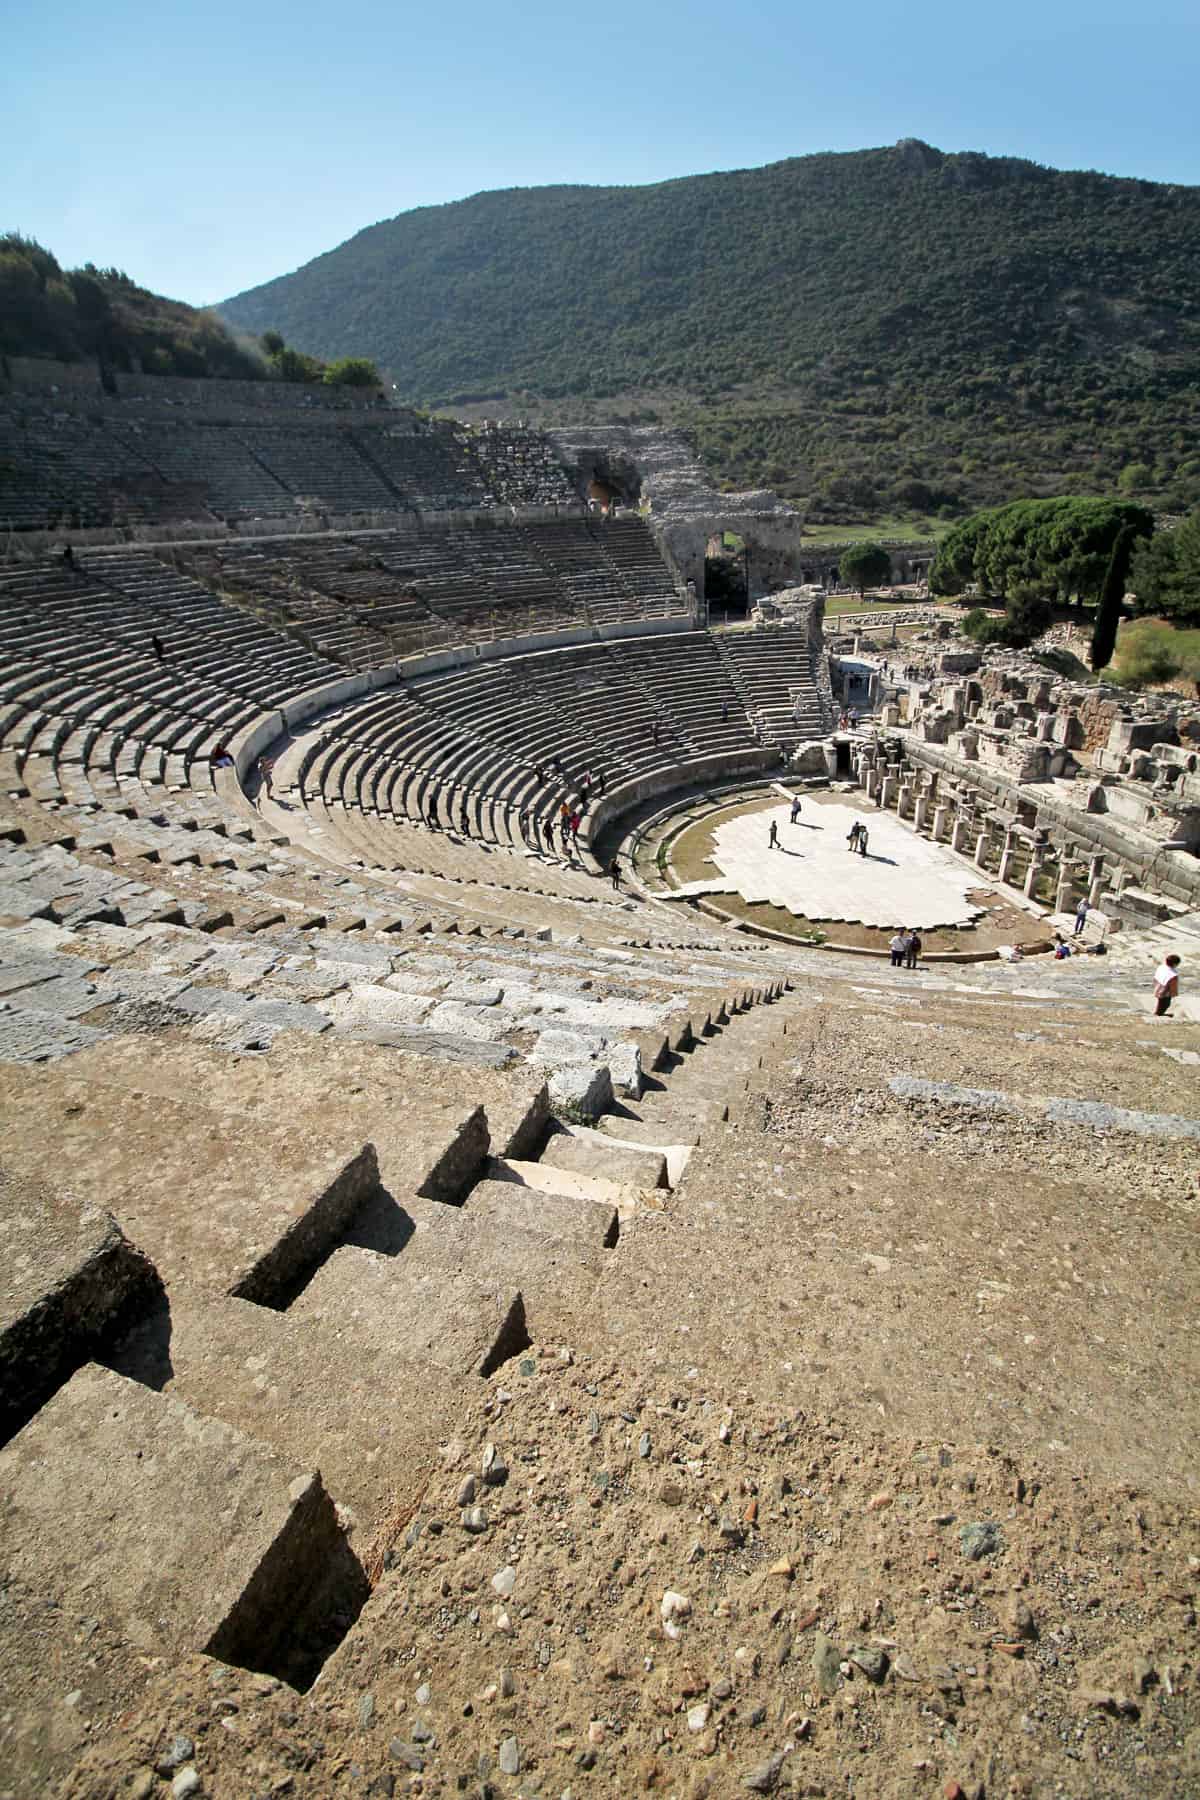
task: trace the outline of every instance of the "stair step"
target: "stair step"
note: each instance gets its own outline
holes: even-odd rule
[[[552,1194],[575,1199],[587,1199],[615,1206],[620,1213],[634,1209],[641,1198],[641,1190],[626,1183],[593,1174],[585,1174],[538,1163],[514,1159],[492,1158],[486,1166],[485,1179],[512,1182],[542,1194]]]
[[[573,1125],[562,1125],[554,1132],[543,1149],[539,1160],[541,1164],[585,1175],[595,1175],[637,1187],[653,1188],[667,1186],[666,1156],[654,1146],[640,1147],[620,1146],[608,1135],[590,1128]]]
[[[502,1226],[560,1238],[585,1249],[610,1248],[618,1239],[618,1212],[615,1205],[593,1198],[539,1190],[508,1180],[485,1180],[476,1185],[462,1208],[467,1219],[489,1219]]]
[[[639,1103],[622,1101],[618,1109],[605,1115],[599,1120],[597,1128],[602,1135],[623,1143],[660,1149],[669,1156],[670,1149],[695,1147],[699,1143],[703,1123],[721,1123],[726,1109],[713,1106],[707,1121],[692,1109],[679,1109],[673,1114],[666,1104],[655,1112],[647,1112],[645,1098]]]
[[[305,1469],[228,1425],[199,1415],[181,1402],[91,1363],[76,1373],[0,1454],[0,1488],[6,1497],[3,1567],[27,1589],[44,1596],[39,1663],[57,1669],[61,1655],[44,1639],[61,1630],[63,1663],[78,1664],[72,1629],[78,1618],[97,1615],[145,1652],[207,1655],[307,1686],[317,1671],[308,1661],[306,1614],[314,1593],[340,1574],[339,1609],[354,1618],[367,1596],[367,1580],[345,1544],[333,1504],[315,1469]],[[28,1667],[27,1643],[18,1665]]]
[[[443,1269],[424,1267],[419,1256],[385,1256],[353,1246],[343,1246],[325,1261],[289,1310],[289,1317],[321,1323],[334,1334],[345,1325],[390,1345],[395,1354],[455,1372],[488,1374],[525,1341],[523,1305],[519,1291],[483,1284],[473,1272],[450,1278]]]
[[[169,1306],[147,1315],[105,1359],[115,1371],[169,1393],[202,1414],[217,1416],[307,1467],[317,1467],[338,1505],[348,1505],[364,1528],[417,1488],[420,1450],[452,1427],[462,1405],[462,1373],[424,1357],[406,1357],[396,1343],[389,1310],[368,1306],[362,1319],[342,1318],[332,1330],[320,1312],[310,1318],[298,1307],[280,1313],[233,1297],[214,1298],[180,1285],[172,1293]]]

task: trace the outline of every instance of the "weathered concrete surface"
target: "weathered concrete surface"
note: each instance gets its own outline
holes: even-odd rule
[[[39,1181],[23,1179],[0,1167],[0,1443],[23,1425],[70,1373],[93,1355],[99,1345],[138,1309],[150,1306],[159,1288],[156,1272],[146,1258],[127,1240],[111,1214],[62,1195]]]
[[[1053,1122],[1087,1127],[1099,1131],[1121,1131],[1148,1138],[1200,1140],[1200,1119],[1114,1106],[1098,1101],[1047,1096],[1028,1096],[997,1090],[973,1088],[954,1083],[899,1075],[890,1080],[891,1091],[900,1099],[930,1102],[987,1111],[1018,1114],[1042,1114]]]
[[[284,1033],[274,1042],[269,1058],[233,1059],[214,1048],[168,1037],[127,1037],[76,1056],[65,1073],[114,1092],[109,1106],[119,1108],[121,1090],[170,1101],[185,1093],[237,1127],[247,1126],[321,1134],[335,1115],[339,1134],[375,1143],[383,1186],[396,1194],[422,1193],[437,1199],[458,1200],[476,1174],[490,1143],[506,1147],[513,1133],[535,1133],[548,1111],[542,1077],[524,1068],[512,1074],[480,1069],[450,1080],[444,1064],[375,1046],[303,1033]]]
[[[585,1197],[539,1191],[511,1181],[486,1180],[476,1185],[463,1210],[469,1219],[489,1219],[504,1231],[516,1230],[561,1238],[586,1250],[612,1247],[617,1241],[619,1226],[617,1208],[610,1203]]]
[[[176,1396],[198,1412],[217,1415],[248,1435],[267,1441],[300,1467],[319,1467],[324,1485],[340,1507],[353,1510],[355,1547],[362,1546],[383,1517],[415,1498],[426,1478],[433,1445],[452,1431],[463,1400],[462,1374],[429,1357],[405,1354],[402,1331],[368,1307],[339,1316],[336,1307],[275,1311],[235,1298],[215,1298],[180,1287],[171,1295],[170,1304],[144,1319],[106,1358],[117,1371]],[[394,1266],[402,1279],[403,1258]]]
[[[541,1158],[542,1164],[584,1175],[596,1175],[635,1187],[651,1189],[666,1185],[666,1159],[661,1150],[620,1147],[602,1133],[582,1127],[567,1126],[555,1132],[544,1147]]]

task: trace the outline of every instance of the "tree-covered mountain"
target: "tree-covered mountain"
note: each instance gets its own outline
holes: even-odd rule
[[[0,235],[0,354],[52,358],[70,361],[95,358],[107,368],[200,377],[258,378],[267,372],[255,347],[239,344],[225,323],[213,313],[162,297],[136,285],[122,270],[89,265],[65,271],[53,253],[33,239],[11,232]]]
[[[626,188],[567,186],[485,193],[376,224],[295,272],[225,301],[221,314],[251,333],[277,328],[302,349],[326,356],[366,353],[388,369],[403,398],[422,404],[536,418],[636,417],[688,424],[702,454],[728,482],[770,481],[834,518],[946,512],[1024,492],[1084,492],[1121,481],[1125,491],[1180,506],[1200,489],[1196,436],[1200,363],[1200,189],[1049,169],[1025,161],[943,153],[911,139],[888,149],[803,157],[760,168]]]
[[[95,360],[103,371],[129,371],[194,378],[271,379],[290,382],[377,386],[379,375],[367,358],[347,357],[328,365],[287,345],[279,333],[267,333],[261,342],[239,338],[215,312],[172,300],[138,286],[122,270],[91,265],[65,271],[53,253],[35,240],[12,231],[0,235],[0,357],[17,356],[69,361]]]

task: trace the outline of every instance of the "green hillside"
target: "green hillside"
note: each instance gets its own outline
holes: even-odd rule
[[[95,357],[105,368],[198,377],[258,378],[266,374],[265,362],[253,347],[238,344],[226,324],[213,313],[162,297],[136,285],[122,270],[91,266],[65,271],[52,253],[36,241],[10,231],[0,236],[0,355],[43,357],[68,361]]]
[[[945,514],[1021,492],[1084,492],[1111,485],[1178,507],[1197,497],[1200,350],[1200,189],[1047,169],[1021,160],[947,154],[911,140],[889,149],[803,157],[760,169],[686,178],[640,188],[557,187],[488,193],[377,224],[297,271],[224,302],[222,315],[252,333],[274,328],[305,350],[332,357],[352,347],[386,365],[404,398],[426,405],[564,419],[587,414],[685,422],[716,472],[731,482],[766,481],[815,500],[817,516],[851,518],[899,512]]]

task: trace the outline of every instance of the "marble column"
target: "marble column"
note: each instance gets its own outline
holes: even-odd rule
[[[1015,840],[1013,832],[1009,830],[1005,834],[999,862],[998,875],[999,881],[1006,884],[1009,880],[1010,872],[1015,846]]]
[[[934,812],[932,828],[932,836],[934,842],[941,842],[945,836],[947,823],[950,813],[950,807],[943,802],[938,804]]]
[[[1092,857],[1089,863],[1088,886],[1088,896],[1090,905],[1099,907],[1100,899],[1104,884],[1104,856],[1100,854]]]
[[[1023,886],[1023,892],[1027,898],[1034,898],[1036,886],[1043,872],[1045,865],[1044,857],[1040,851],[1035,848],[1031,852],[1030,859]]]
[[[1055,912],[1065,912],[1071,910],[1073,903],[1073,888],[1076,865],[1074,860],[1064,855],[1060,861],[1058,882],[1055,903]]]

